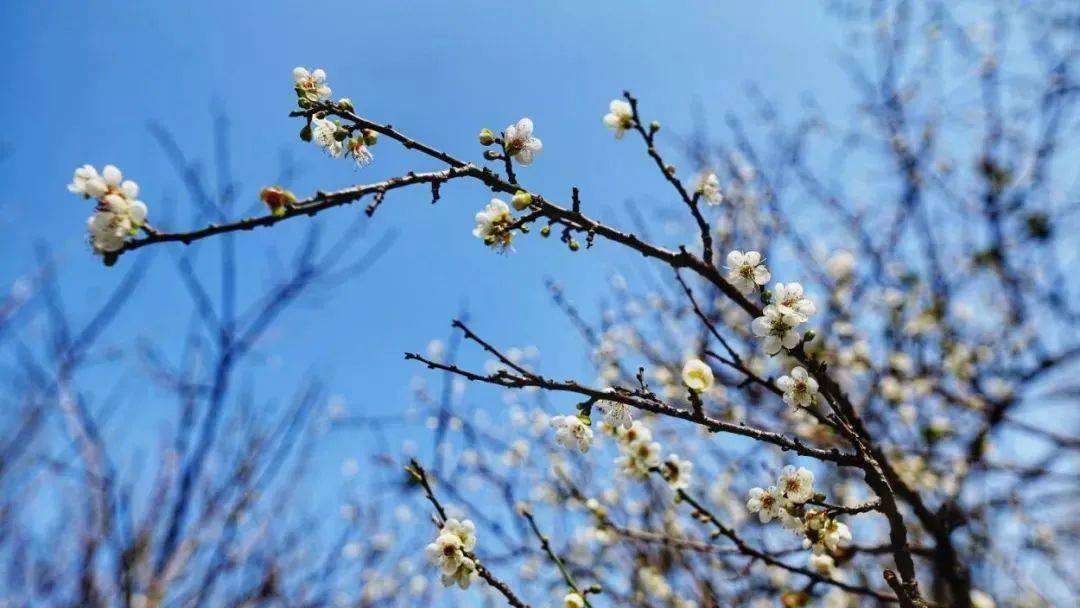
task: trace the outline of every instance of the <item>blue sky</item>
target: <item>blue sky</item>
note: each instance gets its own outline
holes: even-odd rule
[[[191,228],[192,202],[145,126],[152,120],[167,126],[189,156],[212,167],[212,107],[230,115],[235,176],[244,185],[239,210],[254,202],[258,188],[275,180],[282,151],[289,152],[301,172],[292,187],[300,195],[438,166],[384,142],[375,148],[376,162],[363,170],[327,158],[295,137],[300,124],[286,117],[294,102],[290,72],[295,65],[326,68],[336,96],[351,96],[360,112],[465,158],[481,159],[474,135],[483,126],[499,129],[527,114],[546,145],[536,164],[518,175],[532,190],[565,200],[572,185],[580,187],[586,210],[619,224],[623,202],[633,200],[648,208],[670,204],[667,189],[633,137],[617,143],[600,123],[609,101],[626,88],[636,92],[648,117],[661,120],[672,136],[690,132],[696,107],[717,131],[725,113],[746,110],[744,86],[752,81],[782,106],[791,107],[805,90],[827,101],[841,95],[843,79],[833,60],[839,33],[818,2],[367,2],[260,4],[198,1],[183,2],[5,3],[0,8],[0,47],[15,85],[0,101],[5,117],[0,174],[5,185],[0,283],[10,284],[32,268],[32,245],[46,242],[61,262],[62,284],[74,316],[89,314],[89,305],[119,281],[130,256],[109,270],[91,256],[83,240],[88,204],[64,191],[74,166],[115,163],[140,184],[152,221],[167,229]],[[409,404],[409,379],[421,371],[401,356],[448,334],[450,320],[466,306],[477,330],[502,345],[537,345],[547,372],[588,378],[581,342],[544,292],[543,279],[553,276],[588,314],[596,313],[603,277],[636,261],[602,244],[588,253],[571,254],[553,240],[522,239],[513,255],[495,256],[471,236],[472,216],[491,197],[477,186],[448,186],[434,208],[425,190],[395,193],[370,222],[370,236],[397,230],[398,243],[368,274],[288,314],[264,348],[269,357],[258,379],[267,399],[294,388],[313,368],[326,376],[330,393],[343,396],[352,414],[397,414]],[[153,268],[134,297],[122,324],[105,342],[122,346],[144,337],[175,346],[185,327],[188,304],[173,267],[179,245],[159,248]],[[248,294],[264,285],[267,252],[291,252],[304,227],[286,225],[237,238]],[[135,423],[152,429],[161,413],[136,376],[126,381],[128,399],[119,406]],[[323,447],[327,463],[360,454],[356,437],[342,436]],[[344,208],[318,218],[331,231],[353,218],[358,208]],[[107,367],[117,377],[85,379],[111,387],[130,367]]]

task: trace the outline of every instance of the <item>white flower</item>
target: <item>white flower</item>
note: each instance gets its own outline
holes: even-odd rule
[[[808,374],[804,368],[798,366],[792,369],[790,376],[786,375],[780,377],[776,382],[777,386],[783,393],[783,400],[788,404],[795,407],[811,407],[818,390],[818,382]]]
[[[326,74],[324,70],[320,69],[316,69],[310,72],[305,67],[296,67],[293,71],[293,76],[297,93],[310,101],[318,101],[328,99],[331,95],[332,91],[326,84]]]
[[[696,192],[700,194],[706,200],[707,204],[714,206],[720,204],[723,200],[723,195],[720,188],[719,180],[716,174],[710,171],[705,171],[700,174],[696,188]]]
[[[504,144],[507,152],[522,165],[528,165],[532,163],[535,155],[543,148],[541,140],[533,136],[533,124],[530,118],[523,118],[514,125],[508,126],[504,133]]]
[[[727,280],[745,295],[751,294],[757,286],[767,284],[771,278],[771,274],[762,262],[762,258],[759,252],[755,251],[742,252],[734,249],[727,256],[727,266],[729,270]]]
[[[75,169],[72,181],[67,187],[70,192],[92,198],[98,198],[104,196],[107,192],[108,188],[104,180],[98,173],[94,166],[87,164]]]
[[[455,519],[448,519],[442,527],[436,540],[425,548],[425,552],[429,560],[440,569],[444,586],[457,585],[463,589],[468,587],[476,578],[476,563],[466,554],[475,548],[476,540],[474,523],[469,520],[460,521]]]
[[[827,259],[825,263],[826,269],[831,276],[838,281],[848,279],[854,273],[856,261],[854,254],[846,250],[839,250]]]
[[[990,595],[983,591],[978,589],[971,589],[969,596],[972,608],[996,608],[996,603]]]
[[[320,146],[331,156],[335,158],[341,157],[344,151],[343,143],[337,140],[335,136],[339,129],[339,125],[331,120],[313,117],[311,121],[311,131],[313,141]]]
[[[816,307],[812,301],[804,296],[801,284],[797,283],[777,283],[773,291],[773,301],[781,311],[791,313],[802,322],[807,321],[816,311]]]
[[[374,160],[374,156],[370,149],[366,144],[364,138],[362,136],[351,138],[348,143],[346,154],[352,156],[358,166],[361,167],[365,166]]]
[[[605,422],[614,428],[620,427],[625,428],[631,427],[632,423],[632,416],[629,405],[621,402],[606,400],[602,400],[597,403],[597,407],[605,414]]]
[[[752,488],[749,492],[749,498],[746,504],[747,510],[751,513],[757,513],[760,521],[766,523],[779,516],[783,512],[784,502],[779,490],[776,486],[769,486],[766,490],[759,487]]]
[[[505,202],[494,197],[487,206],[475,215],[476,225],[472,233],[477,238],[483,240],[485,244],[499,250],[506,250],[510,245],[514,233],[506,228],[513,222],[509,207]]]
[[[122,173],[115,165],[106,165],[100,175],[92,165],[83,165],[75,170],[72,183],[68,185],[68,190],[85,198],[91,197],[98,199],[94,214],[87,221],[90,242],[94,252],[99,254],[115,252],[121,249],[126,238],[136,232],[145,222],[147,215],[147,206],[138,199],[139,187],[137,183],[130,180],[124,181]]]
[[[580,452],[585,453],[589,450],[593,437],[593,433],[590,427],[583,422],[579,416],[554,416],[551,420],[551,427],[556,430],[556,442],[572,450],[575,446]]]
[[[651,432],[644,424],[639,421],[635,421],[628,427],[615,427],[616,440],[622,445],[626,446],[640,440],[648,442],[652,440]]]
[[[663,476],[673,490],[685,489],[689,486],[692,473],[693,465],[689,460],[682,460],[675,454],[670,454],[664,461],[660,468]]]
[[[616,138],[621,139],[625,131],[633,127],[633,111],[631,105],[626,101],[619,99],[611,100],[609,107],[609,113],[604,116],[603,121],[605,125],[613,130]]]
[[[569,592],[563,599],[564,608],[585,608],[585,603],[584,599],[578,592]]]
[[[697,393],[705,392],[712,388],[714,381],[713,373],[710,367],[701,360],[694,358],[686,361],[682,370],[682,379],[684,383],[691,390]]]
[[[832,578],[835,572],[835,561],[832,556],[826,555],[812,555],[810,557],[810,568],[820,574],[820,575]]]
[[[814,475],[812,471],[802,467],[797,468],[789,465],[784,468],[779,479],[779,487],[784,497],[791,502],[798,504],[807,502],[814,496],[813,487]]]
[[[623,446],[623,453],[615,462],[627,476],[641,478],[647,477],[650,471],[660,465],[661,447],[659,443],[650,441],[646,438],[640,438]]]
[[[769,305],[764,308],[762,317],[755,318],[751,326],[752,331],[755,335],[764,339],[764,347],[767,354],[773,355],[779,352],[781,348],[788,349],[794,348],[800,341],[799,335],[793,330],[799,323],[798,318],[792,313],[784,312],[774,305]]]

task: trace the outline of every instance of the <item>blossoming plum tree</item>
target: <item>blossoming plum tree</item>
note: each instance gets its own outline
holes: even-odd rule
[[[499,131],[479,130],[480,159],[452,153],[357,111],[350,99],[333,100],[324,70],[293,70],[301,138],[364,166],[381,137],[444,167],[300,198],[273,184],[261,191],[269,213],[173,233],[149,226],[136,186],[113,167],[76,169],[70,191],[99,201],[90,225],[92,248],[110,264],[142,247],[205,239],[308,217],[367,198],[370,217],[394,191],[425,186],[436,203],[449,183],[477,181],[496,195],[462,213],[463,234],[475,207],[473,236],[499,253],[542,244],[554,234],[571,252],[601,246],[626,249],[665,271],[669,285],[636,295],[621,278],[613,282],[613,297],[623,305],[590,324],[554,284],[551,296],[582,331],[595,366],[596,379],[560,380],[542,373],[539,363],[490,342],[468,323],[454,321],[459,336],[490,361],[476,368],[436,353],[409,352],[405,358],[444,375],[505,391],[511,422],[530,442],[509,442],[505,423],[462,422],[450,401],[437,404],[436,433],[465,426],[459,465],[408,463],[408,478],[435,510],[425,556],[445,586],[480,586],[512,606],[558,601],[569,607],[612,606],[827,605],[972,606],[1049,605],[1075,591],[1054,569],[1076,531],[1032,509],[1036,503],[1061,501],[1075,516],[1077,438],[1028,417],[1045,379],[1079,359],[1077,290],[1062,254],[1076,243],[1076,186],[1050,181],[1079,151],[1064,136],[1077,104],[1075,31],[1037,10],[1030,14],[1038,60],[1025,64],[1038,92],[1012,86],[995,45],[974,40],[943,5],[916,11],[907,2],[887,2],[867,14],[873,27],[852,23],[886,62],[881,71],[852,66],[863,99],[854,125],[818,113],[793,126],[783,125],[768,100],[758,99],[764,124],[754,128],[732,117],[731,140],[712,151],[686,150],[695,165],[688,179],[669,159],[673,145],[629,91],[597,110],[597,127],[607,126],[624,147],[633,134],[691,230],[685,242],[664,245],[640,225],[628,230],[595,215],[581,192],[539,192],[518,171],[542,169],[541,142],[527,116]],[[965,75],[982,91],[974,124],[952,124],[947,111],[957,100],[917,81],[948,53],[976,67]],[[508,507],[501,518],[486,505],[450,511],[439,495],[466,506],[463,479],[471,478]],[[823,178],[820,148],[842,159],[872,150]],[[997,455],[991,445],[1003,436],[1031,447]],[[1022,566],[1004,558],[1018,546],[1031,548]],[[561,540],[543,534],[540,522],[560,522]],[[866,208],[866,176],[882,180]],[[917,24],[927,30],[917,46],[906,34]],[[1055,565],[1037,577],[1029,574],[1035,563]],[[480,451],[502,452],[502,466]],[[533,557],[551,565],[544,575]]]

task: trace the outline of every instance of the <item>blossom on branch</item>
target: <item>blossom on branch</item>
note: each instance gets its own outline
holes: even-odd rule
[[[425,551],[429,561],[441,570],[443,584],[448,587],[456,585],[463,589],[467,588],[477,578],[476,563],[467,553],[474,549],[476,543],[475,526],[471,520],[460,521],[455,519],[447,519],[434,542],[428,545]]]
[[[147,207],[138,197],[140,188],[136,182],[129,180],[123,180],[122,172],[114,165],[106,165],[100,174],[93,166],[87,164],[75,169],[72,181],[68,186],[69,191],[87,198],[97,198],[94,214],[87,221],[90,242],[93,251],[98,254],[103,254],[118,251],[122,248],[127,237],[134,235],[145,222],[147,215]]]
[[[293,75],[296,93],[300,99],[310,102],[316,102],[325,100],[330,98],[332,92],[330,88],[326,83],[326,72],[322,69],[317,69],[310,71],[304,67],[296,67],[293,71]]]
[[[764,264],[760,253],[756,251],[743,252],[735,250],[727,254],[727,266],[729,270],[727,280],[745,295],[751,294],[757,287],[767,284],[771,279],[771,274]]]
[[[783,393],[784,402],[795,407],[810,407],[813,403],[818,390],[818,383],[814,378],[810,377],[806,370],[800,366],[795,366],[789,375],[784,375],[777,379],[776,384]]]
[[[582,454],[588,452],[593,438],[593,431],[578,415],[566,416],[559,415],[552,418],[550,424],[556,431],[556,440],[560,445],[572,449],[576,447]]]
[[[533,136],[533,122],[528,117],[520,119],[517,123],[506,128],[504,134],[504,144],[506,153],[523,165],[528,165],[532,163],[535,155],[541,151],[542,143],[540,139]]]
[[[509,228],[513,221],[509,206],[501,199],[493,198],[486,207],[475,215],[476,225],[472,234],[483,241],[487,245],[498,251],[504,251],[510,247],[514,234]]]
[[[714,206],[720,204],[723,200],[723,196],[717,175],[710,171],[703,171],[699,176],[695,191],[703,197],[709,206]]]
[[[805,322],[816,312],[816,307],[810,299],[804,296],[802,285],[796,282],[791,283],[777,283],[773,290],[773,301],[782,312],[789,313],[798,318],[800,323]]]
[[[790,349],[799,344],[800,336],[793,330],[800,322],[799,318],[792,312],[785,312],[778,307],[770,304],[763,309],[763,315],[754,319],[751,325],[751,329],[755,336],[764,338],[764,347],[767,354],[775,355],[782,349]]]
[[[609,113],[604,116],[603,121],[605,125],[613,130],[616,139],[620,139],[624,136],[625,131],[633,127],[634,120],[632,107],[627,101],[620,99],[615,99],[610,102],[609,109]]]
[[[714,383],[714,376],[710,367],[705,363],[699,359],[694,358],[686,361],[682,370],[682,379],[684,383],[688,388],[696,393],[701,393],[710,390]]]

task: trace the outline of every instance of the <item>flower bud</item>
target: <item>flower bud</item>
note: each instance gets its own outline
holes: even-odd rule
[[[804,341],[809,342],[813,341],[816,337],[816,332],[813,330],[809,330],[804,333]]]
[[[661,126],[660,122],[655,120],[650,123],[650,131],[654,132],[654,133],[660,130]]]
[[[495,141],[495,137],[493,132],[487,128],[483,128],[479,133],[478,138],[481,145],[486,146],[492,145]]]
[[[260,198],[269,208],[272,214],[279,217],[284,215],[287,207],[293,205],[296,201],[295,195],[290,191],[277,186],[264,187],[260,192]]]
[[[338,128],[334,133],[334,139],[339,142],[343,141],[347,138],[349,134],[347,130],[342,128]]]
[[[349,98],[344,98],[344,97],[338,100],[337,105],[342,109],[351,112],[355,111],[355,107]]]
[[[311,107],[311,103],[306,97],[302,97],[298,99],[298,106],[303,109],[307,109]]]
[[[551,231],[551,229],[550,225],[548,225],[541,228],[540,235],[545,238],[546,238],[550,235]]]
[[[577,241],[572,239],[569,243],[568,245],[570,250],[575,252],[579,250],[580,246],[578,242]]]
[[[494,150],[488,150],[484,152],[484,158],[488,160],[496,160],[500,158],[500,153]]]
[[[532,195],[527,192],[519,190],[513,197],[511,202],[514,208],[520,211],[530,206],[532,202]]]
[[[378,134],[376,131],[369,129],[365,129],[362,133],[365,144],[369,146],[373,146],[377,143],[378,139]]]
[[[305,142],[310,142],[312,139],[312,133],[310,125],[305,125],[300,131],[300,139]]]

